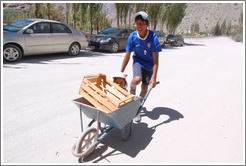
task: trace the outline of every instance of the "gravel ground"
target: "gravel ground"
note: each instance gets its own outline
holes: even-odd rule
[[[186,44],[182,47],[165,47],[160,54],[159,61],[158,79],[161,83],[151,92],[145,104],[145,108],[142,113],[142,121],[138,124],[133,123],[133,132],[129,140],[124,143],[116,131],[109,134],[97,147],[92,155],[83,160],[74,157],[71,152],[71,147],[80,135],[80,123],[78,107],[71,100],[80,97],[78,93],[82,77],[89,74],[105,73],[110,80],[114,73],[119,71],[124,56],[124,52],[112,54],[107,52],[96,52],[84,49],[78,57],[71,57],[64,54],[48,55],[43,55],[28,57],[17,63],[3,63],[1,71],[2,80],[1,115],[1,135],[2,147],[1,160],[2,164],[75,164],[80,162],[110,164],[138,164],[142,163],[163,164],[186,164],[190,163],[223,164],[245,164],[245,141],[244,136],[245,118],[245,48],[243,43],[237,43],[226,37],[216,38],[185,38]],[[131,59],[126,69],[128,84],[132,78]],[[85,123],[89,120],[85,116]]]

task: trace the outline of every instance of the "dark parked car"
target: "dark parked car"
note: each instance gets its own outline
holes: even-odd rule
[[[162,31],[154,31],[157,35],[159,41],[162,47],[166,46],[165,45],[166,40],[166,36],[164,32]]]
[[[88,44],[86,40],[85,34],[81,33],[70,26],[64,23],[56,21],[43,19],[22,19],[24,20],[19,20],[11,23],[3,27],[3,55],[4,61],[10,61],[12,62],[20,60],[23,56],[39,54],[58,53],[63,52],[67,52],[71,55],[78,55],[81,49],[85,49]]]
[[[171,34],[167,36],[166,40],[166,44],[170,44],[172,46],[183,46],[184,44],[184,38],[182,37],[184,36]]]
[[[100,32],[101,33],[89,37],[87,41],[88,41],[88,45],[90,48],[102,50],[108,50],[111,52],[118,52],[118,51],[126,48],[127,41],[130,34],[130,33],[134,31],[135,30],[124,28],[108,28],[104,30]]]

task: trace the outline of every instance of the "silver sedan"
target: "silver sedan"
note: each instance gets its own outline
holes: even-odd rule
[[[71,55],[78,55],[81,49],[85,49],[88,45],[85,34],[76,30],[70,26],[64,23],[56,21],[41,19],[22,19],[24,20],[19,20],[15,22],[11,23],[4,27],[3,36],[3,57],[4,61],[8,61],[12,62],[21,60],[23,56],[39,54],[56,53],[67,52]]]

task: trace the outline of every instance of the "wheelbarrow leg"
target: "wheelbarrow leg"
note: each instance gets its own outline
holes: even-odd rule
[[[122,139],[123,141],[127,141],[130,136],[132,132],[132,127],[133,121],[131,121],[131,122],[127,124],[127,125],[123,127],[122,132]]]

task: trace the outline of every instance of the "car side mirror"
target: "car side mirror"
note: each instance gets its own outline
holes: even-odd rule
[[[27,29],[26,32],[26,34],[33,34],[33,30],[31,29]]]
[[[120,35],[123,37],[121,38],[125,38],[126,35],[124,34]]]

